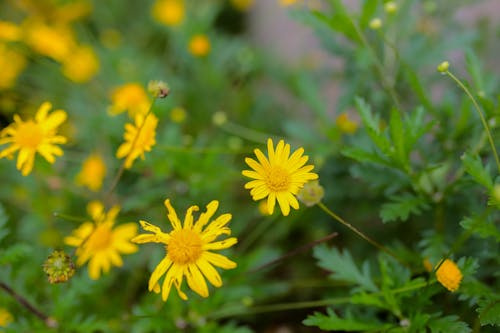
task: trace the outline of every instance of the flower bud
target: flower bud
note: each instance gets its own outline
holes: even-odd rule
[[[148,91],[156,98],[163,98],[167,97],[170,91],[169,87],[165,82],[157,80],[153,80],[148,82]]]
[[[321,201],[324,196],[324,190],[317,180],[313,180],[315,181],[310,181],[306,183],[302,189],[298,192],[297,196],[300,201],[309,207],[313,206]]]
[[[448,61],[444,61],[440,63],[437,67],[438,72],[442,73],[446,73],[448,71],[449,67],[449,63]]]

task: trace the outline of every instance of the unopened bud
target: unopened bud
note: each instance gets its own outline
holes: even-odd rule
[[[323,199],[324,195],[324,190],[317,180],[313,180],[315,181],[310,181],[306,183],[302,189],[298,192],[297,196],[299,200],[309,207],[313,206],[318,203]]]
[[[65,282],[69,280],[73,276],[75,272],[75,266],[70,257],[63,251],[56,250],[49,255],[48,259],[44,262],[43,267],[44,271],[47,275],[48,280],[51,284]]]
[[[157,80],[153,80],[148,83],[148,91],[156,98],[163,98],[167,97],[170,91],[169,87],[165,82]]]
[[[384,6],[385,11],[389,14],[394,14],[398,9],[398,8],[397,4],[393,1],[388,1]]]
[[[373,30],[377,30],[381,28],[382,26],[382,20],[379,18],[373,18],[369,23],[369,27]]]
[[[449,67],[449,63],[448,61],[444,61],[440,63],[437,67],[438,72],[442,73],[446,73],[448,71]]]

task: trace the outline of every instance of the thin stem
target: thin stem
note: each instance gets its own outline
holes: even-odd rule
[[[55,217],[64,219],[69,221],[80,222],[84,222],[88,219],[81,217],[77,217],[73,216],[58,212],[53,212],[53,216]]]
[[[108,191],[105,196],[107,202],[107,200],[108,200],[115,189],[124,172],[125,168],[125,164],[127,159],[125,158],[121,164],[114,178]],[[142,130],[145,125],[147,119],[152,112],[153,107],[157,99],[156,97],[155,97],[152,102],[147,113],[144,118],[141,125],[139,127],[135,136],[132,142],[131,147],[129,154],[131,153],[140,135]]]
[[[479,115],[483,126],[487,134],[489,142],[491,146],[494,156],[497,167],[500,173],[500,161],[493,139],[487,122],[476,100],[465,85],[454,75],[447,69],[444,74],[448,75],[466,94],[470,99]]]
[[[5,283],[0,281],[0,288],[4,290],[6,293],[10,295],[17,301],[25,308],[32,313],[37,317],[43,321],[49,327],[57,327],[58,325],[56,320],[48,316],[38,309],[25,298],[17,293],[9,286]]]
[[[325,212],[333,218],[348,228],[360,237],[366,241],[380,250],[388,254],[394,258],[399,262],[404,265],[405,264],[396,254],[377,242],[373,240],[360,231],[352,225],[344,220],[333,212],[320,201],[317,205]]]

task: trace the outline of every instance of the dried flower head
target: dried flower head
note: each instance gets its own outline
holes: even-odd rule
[[[56,250],[51,253],[46,261],[44,262],[43,267],[44,272],[47,274],[48,281],[52,284],[66,282],[74,275],[75,271],[75,266],[70,256],[61,250]]]

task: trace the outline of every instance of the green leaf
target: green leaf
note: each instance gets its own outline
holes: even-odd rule
[[[28,244],[22,243],[17,243],[1,251],[0,252],[0,265],[12,264],[20,262],[24,258],[28,257],[31,250],[31,248]]]
[[[363,290],[375,292],[379,290],[378,289],[372,279],[369,264],[366,260],[360,270],[357,266],[348,250],[344,250],[342,253],[336,248],[329,249],[326,245],[323,244],[314,248],[313,256],[318,260],[318,266],[332,272],[331,276],[333,279],[351,282],[358,285]]]
[[[474,217],[467,217],[460,222],[460,224],[464,229],[468,230],[472,230],[475,234],[481,238],[487,238],[492,237],[499,241],[500,241],[500,232],[495,225],[489,218],[485,218],[481,216]]]
[[[406,149],[405,134],[405,130],[404,130],[400,112],[396,109],[393,108],[391,111],[390,122],[389,121],[390,133],[394,149],[394,153],[393,155],[395,158],[405,170],[409,170],[409,162],[408,155]]]
[[[355,103],[363,123],[369,135],[373,142],[384,154],[389,155],[391,154],[391,145],[386,135],[381,131],[380,126],[380,120],[378,115],[373,114],[370,107],[364,100],[360,98],[356,98]]]
[[[470,327],[466,323],[459,321],[459,317],[455,315],[445,316],[447,317],[435,318],[431,319],[428,323],[428,327],[429,327],[432,333],[451,333],[449,332],[458,333],[466,333],[471,332]]]
[[[476,182],[484,186],[490,191],[493,189],[493,182],[489,170],[485,167],[484,167],[482,162],[478,155],[473,156],[466,152],[461,157],[462,162],[466,172],[471,175]]]
[[[379,4],[379,1],[375,0],[364,0],[364,2],[362,6],[360,20],[360,26],[363,28],[367,27],[371,19],[373,18],[377,8]]]
[[[309,326],[316,326],[323,330],[336,331],[383,331],[393,326],[374,321],[368,323],[366,319],[355,319],[352,315],[348,314],[343,318],[338,317],[333,310],[327,308],[327,315],[317,312],[312,315],[309,315],[303,322],[304,325]]]
[[[0,202],[0,242],[8,235],[9,231],[7,227],[8,217],[2,204]]]
[[[466,53],[466,61],[467,69],[472,78],[474,89],[479,92],[484,92],[485,86],[483,79],[486,76],[482,72],[481,66],[481,62],[478,58],[472,51],[468,50]]]
[[[374,152],[367,151],[362,148],[358,147],[346,147],[340,152],[345,156],[353,159],[359,162],[364,163],[369,162],[375,164],[379,164],[388,167],[393,167],[393,164],[388,160],[378,154]]]
[[[479,307],[475,310],[478,312],[481,325],[485,325],[500,326],[500,298],[497,294],[495,298],[489,299],[482,299],[478,301]]]
[[[423,106],[432,113],[434,112],[434,108],[433,104],[431,100],[428,96],[417,74],[411,67],[406,65],[404,66],[405,76],[407,81],[411,86],[413,91],[419,99]]]
[[[429,205],[425,198],[420,196],[415,196],[409,193],[405,193],[398,196],[392,196],[391,198],[392,202],[383,204],[381,208],[380,215],[381,218],[384,223],[395,221],[397,220],[406,221],[411,214],[420,214],[424,210],[429,208]]]
[[[424,108],[420,107],[414,111],[406,115],[404,120],[405,126],[404,130],[405,132],[406,149],[409,153],[413,149],[418,140],[431,129],[434,125],[436,121],[425,122],[425,116],[426,114]]]

